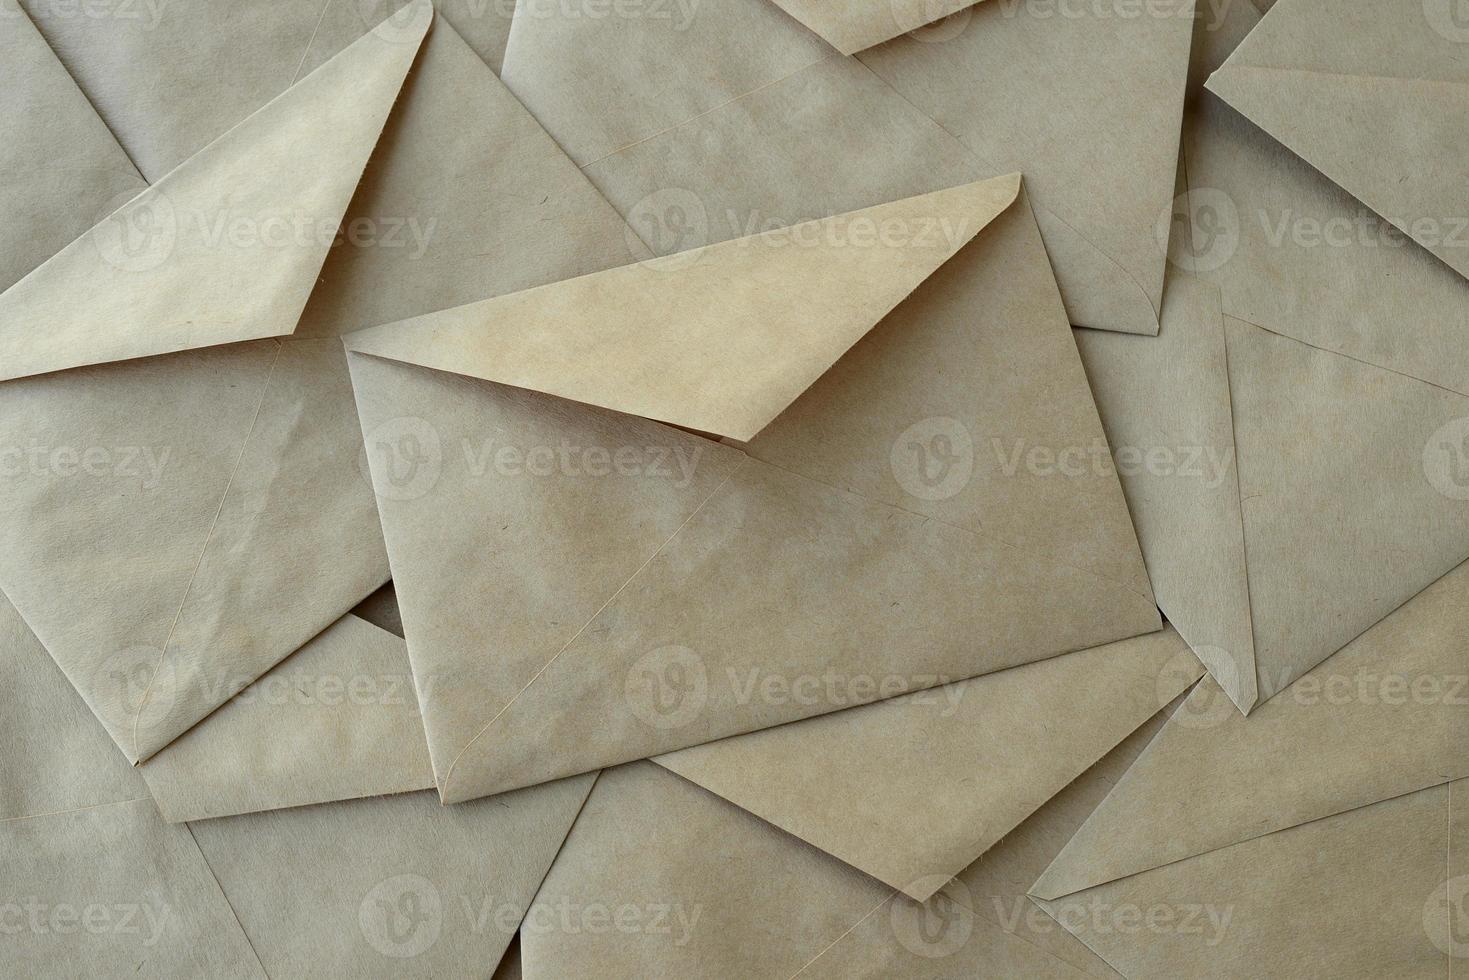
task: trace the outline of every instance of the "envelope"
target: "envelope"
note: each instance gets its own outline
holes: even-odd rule
[[[0,212],[6,216],[0,239],[0,290],[4,290],[109,213],[125,196],[131,197],[147,186],[29,19],[18,11],[0,34],[0,87],[9,95],[0,110],[8,136],[0,153],[0,166],[8,177],[0,191]]]
[[[588,975],[667,977],[693,976],[967,978],[976,977],[1115,978],[1118,974],[1025,899],[1025,890],[1156,732],[1164,718],[1154,717],[923,905],[645,761],[604,771],[522,925],[522,969],[526,979]],[[647,857],[629,863],[623,856],[634,851]]]
[[[349,247],[325,249],[324,266],[298,269],[311,293],[277,359],[274,343],[235,346],[18,381],[33,417],[74,415],[76,430],[65,440],[38,431],[31,417],[13,417],[8,453],[65,445],[117,452],[130,471],[111,482],[127,493],[109,513],[93,498],[106,473],[20,479],[32,496],[17,503],[33,530],[39,508],[65,501],[68,514],[86,515],[76,534],[110,523],[119,529],[112,562],[77,563],[58,588],[55,548],[29,535],[0,580],[102,716],[109,717],[125,751],[147,757],[326,627],[388,577],[338,337],[341,332],[613,265],[647,254],[629,249],[624,225],[451,28],[441,22],[431,32],[343,222]],[[203,662],[166,665],[155,688],[147,683],[192,574],[191,603],[172,644],[181,648],[196,620],[202,634],[228,637]],[[119,570],[144,564],[156,577],[151,605],[115,591]],[[176,407],[149,409],[137,424],[114,416],[117,403],[152,402],[161,384],[183,392]],[[132,744],[131,723],[146,692],[156,729]],[[385,236],[408,221],[422,221],[420,240],[408,244]],[[332,546],[301,551],[303,521]],[[244,601],[225,592],[233,575],[254,584]],[[383,28],[393,49],[402,48],[404,21]],[[216,514],[209,562],[193,566]],[[174,558],[160,558],[159,541],[175,541]],[[75,635],[77,622],[89,623],[96,637]],[[465,174],[475,174],[498,191],[492,195]],[[171,197],[174,215],[195,215]],[[285,266],[280,249],[266,249],[267,257]],[[262,402],[258,391],[269,376],[270,396]],[[229,210],[203,224],[215,230]],[[38,392],[67,408],[60,415]],[[155,273],[166,277],[175,263],[165,262]],[[77,254],[98,251],[84,239]],[[245,455],[238,443],[251,430]]]
[[[1164,631],[999,672],[939,689],[834,713],[657,757],[655,762],[923,903],[1197,680],[1204,671],[1176,631],[1166,626]]]
[[[1308,344],[1469,395],[1469,355],[1461,341],[1469,324],[1469,287],[1458,274],[1201,86],[1205,78],[1228,59],[1242,39],[1261,21],[1254,5],[1237,3],[1223,6],[1216,30],[1198,26],[1195,56],[1195,97],[1185,119],[1183,163],[1188,189],[1176,202],[1170,251],[1175,268],[1220,285],[1225,314]]]
[[[1166,239],[1156,231],[1171,199],[1193,11],[1190,1],[1149,5],[1157,15],[1122,17],[1078,4],[1074,16],[1046,16],[1036,4],[980,3],[930,30],[844,59],[766,0],[698,4],[671,17],[574,17],[537,4],[522,4],[512,25],[501,76],[657,254],[680,251],[1007,172],[1023,171],[1072,323],[1132,333],[1157,334]],[[800,8],[838,19],[906,13],[920,5],[801,3]],[[942,13],[954,3],[925,8]]]
[[[847,56],[953,16],[964,17],[978,0],[891,0],[886,5],[859,0],[773,0],[781,9]],[[937,30],[953,30],[959,25],[944,25]]]
[[[1462,190],[1469,175],[1469,140],[1459,122],[1459,103],[1469,78],[1461,52],[1469,33],[1457,5],[1446,0],[1326,3],[1315,0],[1280,2],[1209,80],[1208,88],[1396,228],[1398,241],[1406,235],[1463,276],[1469,276],[1469,207]],[[1351,229],[1338,236],[1349,239],[1360,229]]]
[[[1035,447],[1100,446],[1101,434],[1031,216],[1013,175],[626,267],[348,336],[349,359],[440,796],[452,803],[754,730],[1158,630],[1160,624],[1115,476],[1087,470],[1068,480],[1011,460]]]
[[[1453,434],[1469,422],[1469,399],[1429,383],[1317,348],[1221,314],[1217,288],[1182,276],[1169,282],[1161,337],[1144,341],[1081,330],[1077,337],[1162,609],[1242,712],[1264,703],[1469,557],[1469,511],[1447,465]]]
[[[418,46],[385,33],[369,35],[156,183],[0,295],[7,469],[0,584],[132,761],[144,760],[343,613],[385,578],[381,545],[371,527],[372,501],[353,469],[352,417],[342,415],[341,357],[329,342],[274,342],[292,332],[331,243],[318,234],[279,235],[290,214],[335,226],[346,208]],[[210,222],[239,220],[257,233],[211,237]],[[315,520],[314,536],[302,536],[301,521]],[[273,599],[291,595],[289,615]],[[313,136],[329,126],[333,140]]]
[[[1240,975],[1427,976],[1443,972],[1462,951],[1450,932],[1461,896],[1466,844],[1462,807],[1469,766],[1469,661],[1462,646],[1469,567],[1460,567],[1246,718],[1232,711],[1218,686],[1207,679],[1178,710],[1031,890],[1059,922],[1125,975],[1236,976]]]

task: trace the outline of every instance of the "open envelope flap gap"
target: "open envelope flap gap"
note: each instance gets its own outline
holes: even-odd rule
[[[767,425],[872,328],[1017,198],[1021,178],[1010,175],[570,280],[348,336],[350,350],[535,391],[700,431],[747,441]],[[852,237],[860,230],[872,236],[865,247]]]
[[[872,0],[772,0],[783,10],[847,56],[920,28],[971,7],[981,0],[887,0],[883,3]]]
[[[214,141],[0,295],[0,381],[85,366],[291,334],[331,247],[331,237],[315,233],[322,224],[336,225],[346,211],[432,17],[428,2],[418,0],[423,9],[409,35],[395,22],[370,33]],[[300,235],[291,230],[305,220],[313,233]]]
[[[1469,567],[1467,563],[1451,573],[1246,718],[1234,711],[1215,681],[1205,678],[1031,890],[1038,898],[1053,899],[1287,828],[1469,776],[1469,713],[1463,638],[1469,631]]]
[[[1469,132],[1462,123],[1469,109],[1469,63],[1462,58],[1462,46],[1438,32],[1418,4],[1385,4],[1363,0],[1327,3],[1311,0],[1277,4],[1221,68],[1210,77],[1207,87],[1325,175],[1460,273],[1469,277],[1469,249],[1462,226],[1456,232],[1449,224],[1462,220],[1462,189],[1469,181]]]

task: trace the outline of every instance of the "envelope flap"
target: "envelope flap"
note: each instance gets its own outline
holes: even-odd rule
[[[430,21],[431,7],[424,1],[413,30],[406,32],[400,23],[368,35],[200,151],[40,266],[0,297],[0,381],[79,367],[290,334],[313,288],[334,236]]]
[[[1459,199],[1469,175],[1469,134],[1461,124],[1469,104],[1469,65],[1461,52],[1469,31],[1451,20],[1435,25],[1428,5],[1423,10],[1351,0],[1341,4],[1299,0],[1277,5],[1206,86],[1330,179],[1462,274],[1469,277],[1469,253]]]
[[[1462,639],[1469,626],[1469,564],[1454,571],[1246,718],[1237,713],[1213,679],[1205,678],[1032,889],[1039,898],[1057,898],[1235,844],[1469,775],[1469,713],[1464,710],[1465,666]]]
[[[890,0],[883,2],[868,0],[773,0],[777,5],[844,54],[849,55],[908,33],[973,6],[978,0]]]
[[[765,427],[871,329],[1016,199],[1021,178],[1009,175],[582,277],[358,333],[346,338],[350,350],[533,391],[745,441]]]

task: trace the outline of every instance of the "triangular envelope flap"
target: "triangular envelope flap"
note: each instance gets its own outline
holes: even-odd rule
[[[1371,77],[1230,64],[1211,76],[1208,88],[1388,221],[1462,275],[1469,276],[1469,244],[1465,237],[1462,188],[1469,182],[1469,135],[1462,123],[1469,110],[1469,69],[1459,82]]]
[[[921,901],[927,901],[946,881],[964,869],[1200,677],[1202,671],[1177,633],[1172,629],[1011,669],[899,701],[883,702],[680,751],[653,761]],[[916,813],[913,800],[926,801]]]
[[[1469,775],[1469,712],[1464,707],[1466,660],[1462,641],[1469,629],[1469,564],[1458,568],[1245,719],[1236,712],[1211,678],[1197,688],[1037,883],[1032,893],[1049,900],[1279,830]]]
[[[414,30],[405,34],[399,24],[367,35],[175,169],[0,296],[0,380],[291,333],[312,290],[333,238],[431,19],[427,0],[419,0],[422,10]]]
[[[349,336],[350,350],[482,379],[738,439],[751,439],[904,299],[1016,199],[1021,179],[1013,174],[542,287]]]
[[[0,290],[12,285],[112,210],[122,197],[136,194],[147,186],[129,159],[30,20],[18,8],[10,10],[0,27],[0,91],[7,93],[0,117],[6,136],[0,147],[0,172],[6,175],[0,190],[0,213],[6,217],[0,232]]]
[[[1456,464],[1469,428],[1469,397],[1306,345],[1227,317],[1226,336],[1260,700],[1267,700],[1463,561],[1469,550],[1469,497]]]
[[[971,7],[980,0],[856,0],[772,0],[782,9],[844,54],[849,55],[915,30]]]

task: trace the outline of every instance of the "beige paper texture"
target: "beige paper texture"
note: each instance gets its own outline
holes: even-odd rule
[[[1172,197],[1177,131],[1188,61],[1192,3],[1164,4],[1166,16],[1108,17],[1083,11],[1081,17],[1048,17],[1026,4],[980,3],[932,30],[867,52],[858,60],[836,58],[818,39],[774,11],[769,0],[700,4],[682,19],[535,16],[522,9],[511,28],[503,78],[656,252],[677,251],[987,176],[1019,170],[1035,178],[1032,199],[1072,322],[1128,332],[1156,334],[1164,264],[1156,228]],[[682,84],[664,84],[671,70]]]
[[[0,880],[4,880],[5,958],[7,972],[40,978],[141,975],[263,978],[267,976],[186,827],[163,824],[148,801],[111,803],[54,815],[0,821]]]
[[[1279,3],[1209,80],[1208,88],[1461,275],[1469,276],[1469,197],[1463,190],[1469,178],[1469,139],[1460,123],[1469,93],[1469,72],[1462,50],[1469,33],[1454,4],[1397,0],[1391,2],[1291,0]]]
[[[7,175],[0,193],[0,212],[6,216],[0,243],[0,290],[6,289],[147,185],[25,14],[17,10],[0,25],[0,87],[8,94],[2,109],[6,138],[0,152],[0,171]]]
[[[1038,444],[1045,451],[1102,445],[1101,432],[1033,222],[1023,202],[1004,212],[742,451],[649,422],[478,380],[353,352],[351,364],[416,679],[435,686],[422,708],[440,792],[449,803],[663,752],[1152,631],[1160,625],[1115,477],[1085,471],[1072,478],[1010,462]],[[844,700],[766,697],[757,687],[770,672],[777,683],[838,668],[853,687]],[[430,319],[365,335],[374,344],[392,332],[420,340],[434,329]],[[990,214],[987,204],[948,216],[956,227]],[[841,275],[846,250],[821,245],[831,253],[830,275]],[[610,348],[598,352],[610,379],[619,376]],[[489,606],[474,598],[483,590],[504,598]]]
[[[1192,684],[1204,673],[1176,631],[1165,631],[1016,668],[909,697],[857,708],[661,756],[653,761],[920,901],[925,901]]]

